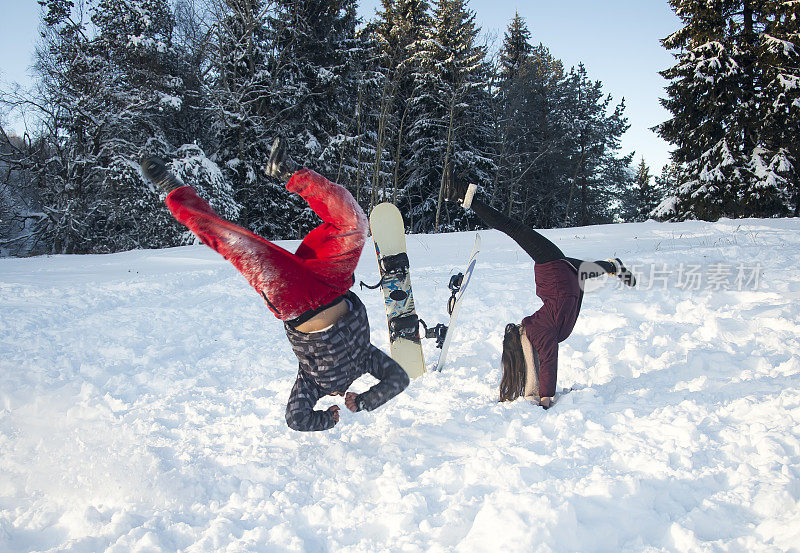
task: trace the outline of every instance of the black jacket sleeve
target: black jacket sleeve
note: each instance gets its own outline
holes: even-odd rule
[[[298,374],[296,381],[292,389],[286,410],[286,423],[292,429],[298,431],[320,431],[332,428],[335,424],[333,413],[328,411],[313,410],[323,391],[308,377],[300,370]]]
[[[382,405],[402,392],[409,384],[410,380],[408,375],[396,361],[379,349],[371,345],[370,353],[368,357],[368,372],[380,381],[364,393],[357,395],[356,404],[359,410],[371,411]]]

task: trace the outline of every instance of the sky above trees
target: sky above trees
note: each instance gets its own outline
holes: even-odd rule
[[[622,137],[623,152],[637,151],[636,160],[643,156],[656,175],[668,160],[669,145],[648,129],[670,117],[669,113],[660,106],[659,98],[664,96],[665,81],[657,72],[673,65],[673,56],[661,46],[660,40],[680,28],[680,22],[665,0],[563,0],[559,2],[548,0],[470,0],[469,7],[476,12],[476,20],[488,37],[495,37],[495,47],[500,48],[506,28],[517,11],[526,21],[534,44],[542,43],[568,68],[583,61],[590,78],[602,81],[604,90],[612,94],[617,102],[624,96],[626,101],[626,113],[632,128]],[[360,0],[360,10],[363,16],[372,18],[381,0]]]

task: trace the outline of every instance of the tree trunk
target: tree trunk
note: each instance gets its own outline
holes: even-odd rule
[[[397,148],[394,163],[393,188],[392,200],[396,205],[397,201],[397,194],[399,187],[399,175],[404,127],[405,120],[408,112],[408,101],[403,111],[398,132],[398,137]]]
[[[385,135],[387,121],[389,114],[389,107],[393,95],[389,92],[392,84],[389,75],[387,75],[381,99],[381,106],[375,150],[374,172],[373,175],[369,206],[370,212],[376,203],[378,185],[380,180],[381,164],[383,149],[383,143]]]
[[[440,186],[437,201],[437,205],[434,228],[437,233],[439,230],[440,218],[445,180],[445,172],[449,163],[454,122],[454,117],[457,94],[454,91],[451,98],[446,149],[444,162],[442,168],[442,176],[440,180]]]
[[[589,218],[588,217],[588,178],[584,174],[581,187],[581,225],[584,226],[588,225]]]
[[[571,179],[570,191],[566,205],[565,209],[564,222],[565,227],[568,221],[570,205],[574,195],[575,184],[580,174],[581,176],[585,157],[585,152],[586,150],[584,144],[581,147],[581,155],[579,160],[576,166],[575,171]]]

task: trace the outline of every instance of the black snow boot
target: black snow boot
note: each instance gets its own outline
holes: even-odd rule
[[[469,209],[473,199],[477,191],[477,185],[460,182],[452,175],[452,168],[449,164],[445,169],[444,178],[444,197],[446,201],[458,203],[465,209]]]
[[[614,265],[615,269],[615,273],[626,285],[631,286],[635,286],[637,281],[634,275],[627,269],[619,258],[614,258],[606,260]]]
[[[171,191],[184,185],[180,180],[168,171],[163,160],[157,157],[145,157],[140,161],[140,165],[146,178],[167,194],[169,194]]]
[[[270,176],[277,178],[283,181],[288,181],[297,169],[295,163],[286,155],[286,141],[280,137],[276,137],[272,146],[269,160],[265,168],[265,172]]]
[[[444,178],[444,197],[446,201],[453,202],[462,203],[468,188],[466,183],[457,182],[452,173],[452,165],[447,165],[445,169]]]

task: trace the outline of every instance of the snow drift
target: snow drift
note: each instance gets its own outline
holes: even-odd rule
[[[560,351],[559,388],[572,388],[547,412],[522,400],[504,404],[496,402],[503,326],[538,309],[531,262],[505,235],[482,230],[483,248],[451,348],[449,369],[415,379],[405,393],[373,413],[342,412],[342,421],[330,432],[301,435],[286,428],[283,413],[297,367],[280,325],[241,276],[212,250],[199,246],[98,256],[61,256],[0,261],[0,549],[7,552],[408,552],[663,552],[734,551],[783,552],[800,550],[800,283],[797,277],[800,220],[786,219],[657,224],[653,222],[544,231],[569,255],[590,259],[619,256],[639,275],[640,287],[628,290],[609,278],[585,297],[581,319]],[[419,314],[428,322],[445,321],[449,275],[460,270],[472,246],[473,233],[407,236]],[[379,292],[364,290],[375,345],[387,350],[388,338]],[[375,281],[377,262],[367,246],[356,279]],[[424,350],[430,365],[439,353],[428,340]],[[367,376],[353,391],[368,388]]]

